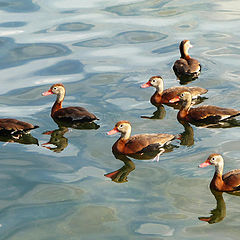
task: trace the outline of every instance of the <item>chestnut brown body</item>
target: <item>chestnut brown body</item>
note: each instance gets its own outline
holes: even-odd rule
[[[205,162],[199,165],[199,167],[205,167],[210,165],[214,165],[215,167],[215,173],[212,180],[210,184],[210,188],[218,191],[225,192],[230,192],[239,191],[240,189],[240,169],[233,170],[227,173],[223,174],[224,161],[221,155],[214,153],[216,154],[211,154]]]
[[[175,137],[174,135],[170,134],[161,133],[157,134],[142,134],[131,136],[131,126],[129,122],[127,121],[120,121],[116,124],[114,129],[108,132],[109,135],[115,134],[115,133],[119,132],[121,133],[121,137],[115,142],[112,148],[115,153],[130,155],[133,154],[150,151],[161,151],[161,150],[164,146],[172,141]]]
[[[208,90],[200,87],[192,87],[178,86],[169,88],[164,90],[163,80],[161,76],[152,76],[147,83],[141,85],[142,88],[146,88],[151,86],[155,88],[156,88],[156,90],[154,94],[152,96],[150,100],[150,101],[153,105],[157,106],[161,104],[170,104],[170,102],[169,101],[182,93],[186,91],[189,91],[192,95],[192,99],[196,98],[201,95],[207,93]]]
[[[51,116],[57,123],[60,122],[73,122],[71,123],[78,122],[91,122],[98,119],[95,115],[89,112],[84,108],[82,107],[70,107],[62,108],[62,103],[64,99],[65,95],[65,88],[63,84],[53,84],[50,89],[42,94],[44,96],[50,95],[52,94],[56,94],[57,96],[56,100],[52,108],[51,112]]]
[[[187,75],[191,76],[193,78],[197,78],[200,74],[201,70],[201,66],[199,62],[195,59],[190,57],[188,53],[189,48],[192,47],[189,40],[183,40],[180,44],[179,48],[181,56],[179,60],[175,61],[174,66],[173,64],[173,69],[175,73],[175,75],[179,78],[183,77]]]
[[[192,95],[188,92],[184,92],[178,97],[176,99],[182,100],[182,106],[179,112],[178,113],[177,117],[179,121],[186,121],[197,125],[198,124],[212,124],[235,117],[235,116],[240,115],[240,111],[238,110],[228,108],[216,107],[218,106],[205,105],[193,108],[191,108]]]
[[[37,126],[35,126],[29,123],[17,120],[17,119],[6,118],[4,119],[0,119],[0,134],[12,134],[10,135],[19,134],[31,132],[29,131],[31,130],[39,127]]]

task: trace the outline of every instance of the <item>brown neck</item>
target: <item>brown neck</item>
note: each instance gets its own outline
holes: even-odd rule
[[[53,116],[53,114],[57,111],[62,108],[62,103],[64,99],[65,95],[65,89],[63,88],[57,95],[56,101],[55,102],[52,108],[51,112],[51,116]]]
[[[224,183],[222,179],[222,174],[216,171],[212,180],[210,184],[210,187],[219,191],[221,191],[223,187]]]
[[[178,113],[178,118],[179,120],[183,120],[186,116],[187,115],[189,110],[191,106],[191,100],[190,98],[186,100],[182,103],[182,106],[179,112]]]
[[[62,101],[59,102],[56,100],[51,110],[51,115],[53,118],[54,113],[60,109],[62,108]]]
[[[161,103],[162,97],[162,93],[160,93],[156,90],[154,94],[152,96],[150,100],[153,105],[156,104],[157,104]]]
[[[220,164],[215,165],[215,173],[213,178],[211,182],[211,187],[212,185],[215,189],[220,190],[221,190],[224,184],[224,183],[222,179],[223,169],[223,162],[218,163]]]
[[[188,49],[185,48],[187,47],[181,47],[180,50],[181,58],[185,59],[187,59],[185,60],[190,59],[190,57],[188,53]]]

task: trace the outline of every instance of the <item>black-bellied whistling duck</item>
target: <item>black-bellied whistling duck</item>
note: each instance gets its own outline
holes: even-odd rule
[[[178,113],[177,117],[179,121],[186,121],[196,125],[214,124],[218,123],[222,121],[226,121],[235,117],[236,116],[240,115],[240,111],[234,109],[224,108],[208,105],[203,105],[198,107],[192,108],[191,107],[192,98],[191,93],[187,92],[183,92],[177,97],[173,99],[173,102],[180,100],[182,101],[182,106],[179,112]]]
[[[62,108],[62,103],[64,99],[65,95],[65,88],[63,84],[58,83],[51,86],[51,88],[47,91],[41,94],[44,96],[50,95],[52,94],[56,94],[57,96],[56,100],[52,108],[51,113],[51,117],[53,118],[55,122],[72,122],[70,123],[79,122],[91,122],[98,119],[95,115],[87,111],[85,108],[81,107],[70,107]]]
[[[223,175],[223,171],[224,163],[223,157],[219,154],[214,153],[209,156],[206,161],[199,165],[200,168],[206,167],[210,165],[214,165],[215,167],[215,173],[213,178],[210,184],[210,188],[221,192],[230,192],[239,191],[240,189],[240,169],[233,170]]]
[[[196,98],[201,95],[207,93],[208,90],[205,89],[200,87],[186,87],[180,86],[176,87],[172,87],[164,90],[163,81],[162,77],[160,76],[152,76],[147,83],[141,85],[141,88],[146,88],[151,86],[155,88],[156,88],[156,90],[154,94],[152,96],[150,100],[153,105],[157,106],[160,104],[170,104],[174,102],[168,102],[173,99],[177,96],[183,92],[188,91],[192,94],[192,98]]]
[[[180,52],[181,55],[179,60],[175,61],[173,68],[174,71],[176,76],[181,80],[182,77],[189,76],[193,79],[197,78],[200,74],[201,70],[201,66],[199,62],[195,59],[190,57],[188,51],[192,46],[189,40],[183,40],[180,44],[179,46]]]
[[[112,130],[108,132],[108,135],[112,135],[118,132],[122,133],[121,134],[120,138],[115,142],[112,148],[114,153],[124,154],[130,156],[136,154],[142,154],[145,152],[149,152],[158,150],[160,152],[159,153],[156,159],[158,162],[159,158],[158,160],[159,155],[165,151],[164,148],[167,144],[169,144],[172,140],[176,138],[176,136],[169,134],[160,133],[158,134],[140,134],[132,136],[131,135],[131,125],[129,121],[119,121]]]
[[[35,126],[29,123],[17,120],[18,119],[11,119],[7,118],[5,119],[0,119],[0,134],[3,135],[10,135],[14,138],[20,138],[23,134],[27,134],[32,130],[39,127],[40,126]]]

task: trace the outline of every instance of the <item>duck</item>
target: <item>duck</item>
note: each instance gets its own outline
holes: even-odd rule
[[[220,154],[214,153],[210,155],[209,156],[206,161],[199,165],[200,168],[206,167],[210,165],[214,165],[215,167],[215,173],[212,180],[210,184],[210,188],[220,192],[230,192],[239,191],[240,189],[240,169],[236,169],[231,171],[224,174],[223,173],[224,162],[223,158]]]
[[[16,139],[18,139],[24,135],[25,134],[29,134],[31,130],[38,128],[39,126],[26,122],[15,119],[7,118],[2,118],[4,119],[0,119],[0,135],[5,135],[10,136]]]
[[[201,70],[201,66],[198,60],[195,59],[190,57],[188,52],[189,50],[192,46],[189,40],[182,40],[179,46],[180,53],[181,55],[179,60],[176,60],[173,66],[173,70],[176,76],[181,80],[182,77],[189,76],[193,79],[198,78],[198,77],[200,74]]]
[[[170,142],[176,138],[176,136],[171,134],[162,133],[144,134],[140,134],[132,136],[131,135],[131,123],[128,121],[123,120],[116,123],[114,128],[106,134],[111,135],[118,133],[118,132],[122,134],[119,139],[113,144],[112,149],[114,154],[120,154],[129,155],[129,156],[138,154],[142,155],[147,152],[158,151],[159,151],[159,153],[156,158],[156,161],[159,161],[159,156],[165,151],[164,147],[170,143]]]
[[[42,93],[42,96],[46,96],[54,94],[57,95],[56,100],[51,110],[51,116],[56,123],[68,122],[72,124],[77,123],[82,123],[87,122],[91,123],[95,120],[100,120],[92,113],[88,112],[85,108],[76,106],[72,107],[73,106],[63,108],[62,105],[65,95],[66,90],[65,89],[64,85],[60,83],[56,83],[58,84],[53,84],[48,91]]]
[[[163,80],[161,76],[152,76],[147,83],[141,85],[141,88],[147,88],[153,86],[151,87],[157,88],[155,92],[152,96],[150,100],[150,101],[153,105],[158,106],[161,104],[172,104],[169,101],[177,96],[183,92],[188,91],[192,94],[192,98],[195,99],[201,95],[207,93],[208,91],[209,90],[199,87],[191,87],[177,86],[169,88],[164,90]],[[180,102],[177,99],[176,102]]]
[[[191,108],[192,98],[191,93],[189,92],[183,92],[178,96],[170,101],[170,102],[174,102],[180,100],[182,101],[182,105],[178,113],[177,118],[180,123],[182,121],[191,123],[197,125],[216,124],[221,122],[222,121],[227,121],[239,115],[240,115],[240,111],[235,109],[228,108],[224,108],[210,105],[204,105],[197,107]]]

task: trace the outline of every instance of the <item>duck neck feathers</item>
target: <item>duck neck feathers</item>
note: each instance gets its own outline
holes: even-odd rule
[[[63,92],[62,90],[58,95],[57,93],[57,97],[56,100],[52,108],[51,112],[51,116],[53,116],[55,112],[62,108],[62,103],[64,99],[65,95],[65,91],[63,88]]]

